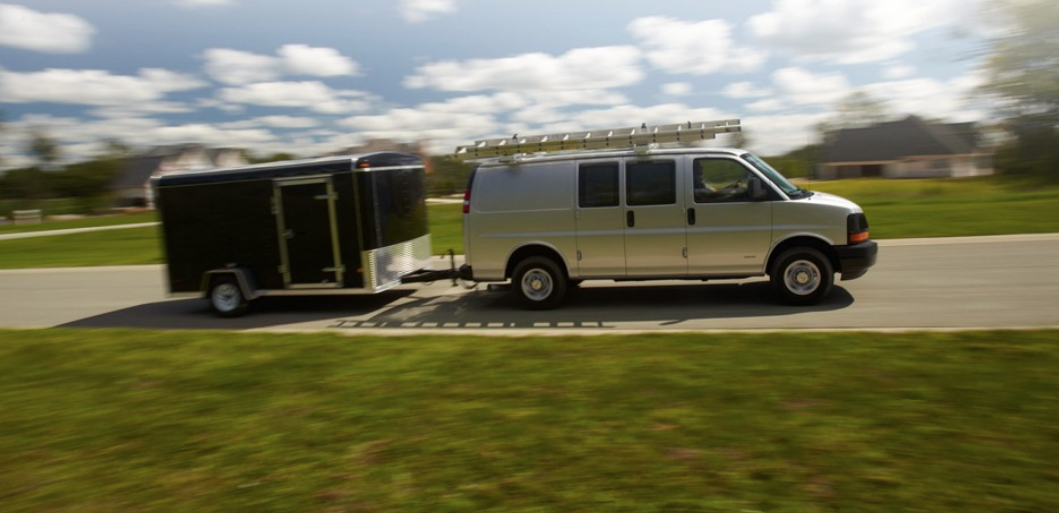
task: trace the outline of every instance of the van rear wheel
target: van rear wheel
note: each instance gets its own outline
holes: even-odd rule
[[[535,256],[522,260],[515,268],[512,288],[526,308],[537,310],[551,309],[558,305],[565,296],[568,288],[567,278],[555,261],[547,257]]]
[[[832,289],[834,272],[830,260],[815,248],[799,247],[790,249],[781,254],[770,273],[771,283],[785,304],[797,306],[804,306],[818,304]]]

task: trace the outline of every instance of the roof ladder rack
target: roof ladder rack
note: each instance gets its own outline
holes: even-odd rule
[[[534,153],[551,153],[578,150],[616,150],[633,149],[643,151],[662,143],[677,143],[713,139],[720,133],[741,132],[740,120],[733,119],[704,122],[659,125],[650,127],[606,129],[579,132],[530,136],[480,140],[471,145],[456,147],[455,158],[462,160],[472,160],[511,157]]]

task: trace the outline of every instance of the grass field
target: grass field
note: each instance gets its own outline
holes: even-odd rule
[[[879,179],[842,180],[809,184],[810,189],[837,194],[855,201],[866,211],[871,227],[871,235],[875,239],[994,235],[1021,233],[1046,233],[1059,232],[1059,188],[1021,182],[1003,181],[997,177],[973,179],[959,179],[886,180]]]
[[[876,239],[1042,233],[1059,232],[1059,188],[1001,181],[998,177],[966,180],[893,180],[871,179],[830,181],[810,184],[810,189],[834,193],[854,200],[864,208],[870,222],[872,238]],[[156,227],[136,230],[108,231],[86,235],[0,241],[0,269],[9,268],[161,263],[162,259]],[[458,254],[463,252],[461,204],[430,205],[430,226],[434,254],[442,254],[451,248]],[[102,223],[119,224],[155,220],[154,214],[146,213],[125,219],[110,217],[101,219],[50,223],[29,229],[57,229],[97,225]],[[21,227],[0,227],[0,233],[24,231]]]
[[[9,240],[0,240],[0,269],[120,265],[158,264],[163,262],[159,228],[155,227],[138,228]],[[463,247],[462,232],[462,210],[460,204],[430,205],[430,228],[434,254],[443,254],[451,247],[460,255]],[[157,219],[154,213],[126,216],[124,223],[121,216],[71,221],[54,222],[26,227],[0,227],[8,229],[0,233],[13,233],[39,230],[43,227],[52,230],[149,222]]]
[[[4,512],[216,511],[513,512],[1049,512],[1059,507],[1059,350],[1059,332],[772,334],[541,338],[430,337],[400,338],[177,332],[40,330],[0,332],[0,503]]]

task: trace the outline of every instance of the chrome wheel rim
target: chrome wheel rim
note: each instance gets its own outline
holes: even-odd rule
[[[235,284],[229,283],[224,283],[215,287],[211,296],[214,307],[219,311],[224,312],[231,312],[238,308],[242,300],[241,292]]]
[[[817,265],[810,261],[806,260],[796,260],[787,266],[784,276],[785,284],[788,290],[794,294],[802,296],[811,294],[819,288],[821,284],[821,273]]]
[[[552,294],[553,286],[552,276],[544,270],[535,268],[528,271],[523,275],[521,282],[521,290],[526,297],[534,301],[541,301],[546,299]]]

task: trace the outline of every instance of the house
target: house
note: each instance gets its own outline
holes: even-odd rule
[[[951,177],[970,177],[994,174],[991,152],[979,147],[973,123],[940,124],[927,122],[916,116],[910,116],[902,120],[883,123],[868,127],[838,130],[824,143],[818,173],[820,179],[872,177],[899,178]]]
[[[182,144],[154,147],[143,153],[128,158],[121,174],[113,186],[116,196],[116,202],[118,207],[141,207],[154,208],[154,200],[150,185],[152,178],[175,173],[212,168],[246,165],[248,161],[242,151],[235,149],[218,149],[208,148],[200,144]]]

